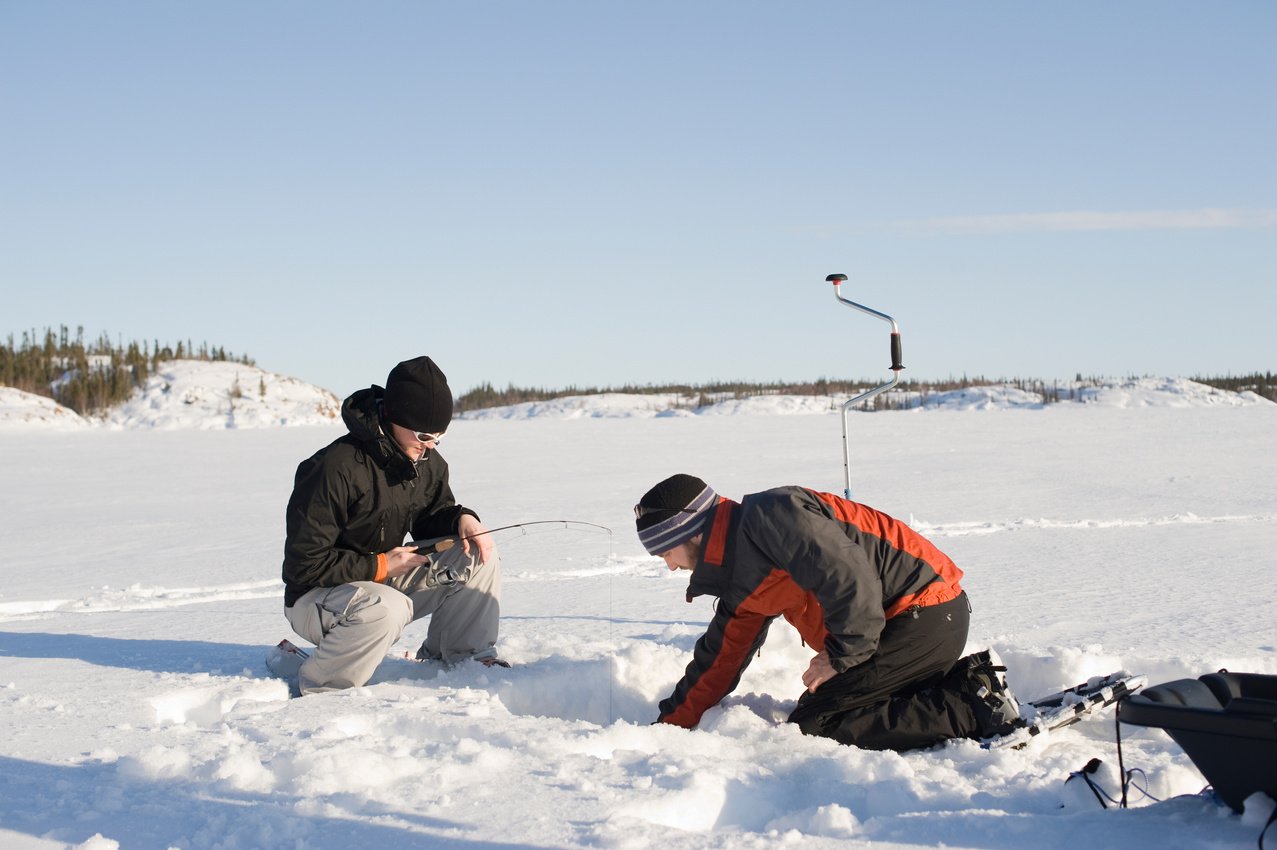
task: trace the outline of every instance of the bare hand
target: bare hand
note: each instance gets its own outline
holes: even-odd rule
[[[808,691],[813,693],[822,684],[835,676],[837,671],[832,667],[827,651],[822,651],[812,659],[807,670],[803,673],[802,680]]]
[[[458,521],[458,533],[461,539],[463,550],[467,555],[471,554],[471,544],[477,548],[480,562],[486,564],[494,549],[492,538],[483,524],[470,514],[463,514]]]
[[[399,577],[428,562],[428,556],[418,554],[417,547],[405,546],[395,548],[386,552],[386,578],[392,578]]]

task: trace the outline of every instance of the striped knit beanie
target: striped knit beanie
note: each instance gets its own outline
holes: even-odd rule
[[[637,532],[641,543],[650,554],[658,555],[685,543],[700,532],[709,510],[719,503],[719,498],[713,489],[700,479],[691,475],[677,474],[662,481],[649,490],[635,507]]]

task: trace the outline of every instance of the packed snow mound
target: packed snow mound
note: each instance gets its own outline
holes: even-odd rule
[[[239,429],[331,424],[339,417],[341,401],[332,393],[302,381],[239,363],[178,360],[165,363],[129,401],[110,410],[103,420],[110,426],[133,429],[179,429],[202,430]]]
[[[1202,407],[1227,406],[1231,407],[1273,403],[1251,391],[1237,393],[1223,390],[1182,378],[1151,378],[1145,377],[1080,389],[1078,400],[1082,403],[1100,404],[1106,406],[1127,408],[1136,407]]]
[[[1123,408],[1152,407],[1198,407],[1272,405],[1270,401],[1252,392],[1233,393],[1181,378],[1136,378],[1103,382],[1060,382],[1052,388],[1060,393],[1061,401],[1048,403],[1041,394],[1007,384],[974,386],[950,391],[924,393],[912,390],[891,391],[878,398],[889,408],[899,410],[980,410],[1043,409],[1057,405],[1087,404]],[[458,418],[470,420],[570,419],[591,418],[648,418],[685,416],[826,414],[840,410],[851,396],[757,395],[744,398],[707,398],[701,395],[605,393],[582,395],[463,412]]]
[[[768,415],[825,414],[839,410],[843,400],[828,396],[776,395],[761,395],[738,399],[726,399],[697,409],[697,413],[703,415]]]
[[[1037,409],[1045,406],[1042,396],[1007,384],[1000,385],[978,386],[926,395],[919,399],[921,407],[931,409],[962,410],[1016,409],[1028,408]]]
[[[670,393],[654,394],[600,393],[587,395],[569,396],[547,400],[470,411],[460,414],[458,418],[473,420],[517,420],[539,418],[562,419],[612,418],[652,418],[660,416],[691,415],[696,412],[695,403],[696,397]]]
[[[90,427],[92,423],[72,410],[48,398],[9,387],[0,387],[0,430],[34,429],[43,430],[72,430]]]

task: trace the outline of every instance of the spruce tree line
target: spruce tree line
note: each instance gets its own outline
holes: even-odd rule
[[[160,342],[113,342],[105,332],[92,342],[85,342],[83,326],[77,327],[74,337],[64,324],[56,333],[47,327],[42,335],[33,330],[23,332],[19,344],[11,333],[0,349],[0,384],[53,399],[83,415],[100,411],[127,400],[163,362],[185,359],[234,362],[256,366],[253,360],[204,343],[197,347],[189,340],[174,345]],[[606,388],[569,386],[558,388],[508,386],[498,390],[488,381],[468,391],[458,399],[458,411],[550,400],[566,396],[609,393],[678,395],[688,399],[684,406],[699,407],[724,400],[766,395],[852,396],[878,384],[878,380],[821,379],[804,382],[767,382],[717,381],[701,384],[624,385]],[[993,384],[1007,384],[1038,395],[1048,404],[1077,398],[1081,387],[1102,385],[1102,378],[1084,378],[1079,374],[1070,386],[1025,378],[990,380],[981,376],[950,377],[942,381],[902,380],[893,392],[874,397],[871,409],[899,409],[921,405],[930,394]],[[1233,392],[1250,391],[1277,402],[1277,374],[1256,372],[1245,375],[1218,377],[1192,377],[1193,381]]]
[[[463,411],[550,400],[567,396],[612,393],[637,394],[674,394],[688,399],[682,406],[690,408],[703,407],[720,401],[767,395],[853,396],[878,385],[881,380],[846,380],[823,378],[806,382],[761,382],[719,381],[702,384],[626,385],[602,388],[570,386],[560,389],[509,386],[499,390],[487,381],[459,397],[456,409]],[[901,380],[891,392],[878,395],[869,402],[869,410],[906,409],[923,405],[930,395],[961,389],[993,385],[1008,385],[1040,396],[1046,405],[1080,398],[1085,388],[1104,385],[1108,380],[1098,377],[1085,378],[1079,373],[1071,384],[1062,385],[1058,382],[1019,378],[991,380],[981,376],[950,377],[942,381]],[[1239,377],[1192,377],[1195,382],[1235,392],[1248,390],[1277,403],[1277,375],[1257,372]]]
[[[184,359],[233,362],[255,365],[253,360],[245,356],[237,357],[224,349],[203,343],[197,349],[189,340],[172,345],[158,342],[113,342],[105,332],[95,340],[86,343],[82,326],[72,335],[65,325],[55,332],[47,327],[41,336],[34,329],[22,332],[20,344],[9,333],[6,343],[0,346],[0,384],[49,398],[83,415],[95,413],[127,400],[163,362]]]
[[[1271,372],[1261,373],[1256,373],[1234,377],[1213,378],[1195,377],[1190,380],[1234,392],[1251,391],[1262,397],[1277,402],[1277,375]]]
[[[717,381],[701,384],[626,385],[603,388],[569,386],[561,389],[526,388],[509,385],[501,391],[486,382],[458,398],[458,410],[462,411],[548,400],[573,395],[594,395],[606,393],[639,394],[674,394],[688,399],[682,406],[691,408],[702,407],[721,401],[769,395],[826,396],[853,396],[878,385],[882,380],[850,380],[821,378],[813,381],[779,382]],[[993,382],[981,376],[964,377],[951,377],[942,381],[901,380],[891,393],[876,396],[868,406],[874,410],[904,409],[920,405],[929,394],[977,386],[1007,383],[1027,391],[1040,393],[1047,403],[1069,398],[1069,390],[1037,380],[1018,379]]]

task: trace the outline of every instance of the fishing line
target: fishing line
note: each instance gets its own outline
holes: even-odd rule
[[[609,584],[609,624],[608,679],[609,725],[615,723],[616,718],[614,704],[614,692],[617,679],[616,662],[616,647],[614,605],[614,586],[615,572],[609,572],[608,580]],[[613,553],[609,551],[609,560],[613,559]]]
[[[446,537],[432,543],[428,541],[409,541],[405,545],[440,553],[450,548],[458,542],[470,540],[483,536],[514,529],[524,529],[530,526],[545,525],[549,524],[561,526],[566,529],[570,526],[586,527],[604,531],[609,535],[609,556],[613,550],[613,530],[609,527],[586,521],[563,519],[541,520],[520,522],[485,530],[476,534],[453,537]]]
[[[584,521],[564,519],[519,522],[487,530],[475,534],[441,539],[434,542],[422,541],[409,541],[406,546],[416,546],[421,553],[441,553],[450,549],[458,543],[498,532],[516,529],[526,530],[529,526],[556,525],[567,528],[572,526],[603,531],[609,535],[608,561],[615,557],[613,532],[611,528],[600,524]],[[615,721],[614,695],[616,675],[616,665],[615,652],[608,652],[608,685],[609,723]],[[615,647],[614,584],[614,575],[608,574],[609,602],[608,606],[609,638],[611,645]]]
[[[487,534],[514,529],[523,529],[528,526],[552,524],[564,527],[576,526],[606,531],[609,537],[608,561],[612,560],[615,556],[613,530],[609,527],[590,522],[574,520],[539,520],[512,524],[488,530],[479,534],[457,538],[462,541]],[[615,700],[614,694],[617,675],[616,668],[616,653],[612,650],[608,655],[608,711],[609,723],[615,722],[616,716],[614,704]],[[609,643],[614,649],[616,644],[614,606],[614,584],[615,576],[609,570],[608,581],[609,598],[608,603]],[[441,553],[455,544],[451,539],[445,539],[428,548]]]
[[[466,539],[511,529],[544,524],[556,524],[566,526],[584,526],[606,531],[611,537],[613,530],[609,527],[590,522],[574,520],[555,519],[552,520],[525,521],[487,530],[481,533],[461,538]]]

